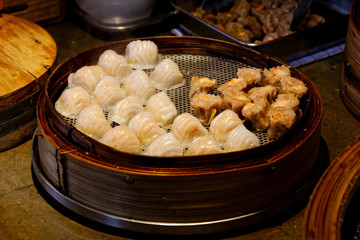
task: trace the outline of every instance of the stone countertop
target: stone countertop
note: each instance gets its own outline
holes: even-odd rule
[[[61,207],[52,203],[51,199],[47,199],[41,196],[33,181],[31,169],[31,145],[32,141],[28,141],[15,148],[0,153],[0,235],[2,239],[97,239],[134,239],[140,237],[136,234],[121,230],[115,230],[104,228],[98,224],[92,223],[71,214]],[[360,123],[348,111],[340,99],[339,85],[341,78],[343,53],[335,56],[297,68],[302,72],[315,84],[322,98],[324,109],[321,130],[321,134],[328,147],[331,161],[335,160],[337,155],[343,151],[360,136]],[[305,209],[301,207],[298,211],[294,211],[289,217],[284,218],[270,226],[250,228],[244,232],[235,231],[212,236],[216,238],[246,240],[255,239],[259,240],[263,239],[270,240],[301,239],[303,221]],[[95,38],[69,21],[64,21],[44,28],[55,38],[58,49],[58,54],[56,65],[62,62],[74,54],[105,42]],[[150,236],[139,236],[146,239]]]

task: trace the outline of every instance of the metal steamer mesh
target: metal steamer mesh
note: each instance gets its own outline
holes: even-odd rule
[[[166,92],[176,107],[179,115],[186,112],[190,113],[194,115],[194,110],[191,108],[190,103],[189,95],[191,78],[195,76],[203,77],[207,77],[211,79],[215,79],[217,82],[217,87],[233,78],[237,77],[237,70],[241,67],[252,67],[244,63],[229,59],[210,56],[183,54],[171,54],[165,55],[164,53],[163,57],[172,59],[178,66],[185,79],[185,85],[174,89],[167,90]],[[266,131],[252,131],[259,138],[261,146],[274,140],[269,138]],[[65,120],[71,125],[75,125],[77,118],[70,118],[63,116]],[[146,70],[144,71],[150,74],[152,69]],[[104,111],[106,118],[108,117],[108,112]],[[220,94],[215,90],[214,95]],[[170,128],[167,128],[166,131],[170,131]],[[112,123],[112,127],[117,124]]]

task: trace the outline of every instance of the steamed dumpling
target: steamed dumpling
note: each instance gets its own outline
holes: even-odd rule
[[[150,79],[146,73],[142,70],[138,69],[129,74],[124,80],[123,83],[123,89],[126,91],[127,95],[133,95],[138,96],[142,101],[144,105],[150,97],[155,94],[155,89]]]
[[[100,81],[97,85],[94,92],[94,102],[102,107],[106,110],[108,110],[118,102],[126,96],[126,91],[121,88],[119,83],[116,81],[114,77],[107,75],[103,77],[102,77]]]
[[[243,124],[241,119],[239,117],[234,111],[230,110],[225,110],[222,112],[213,119],[211,123],[209,128],[209,132],[214,138],[215,139],[220,142],[225,142],[228,134],[232,129],[241,124]]]
[[[68,84],[70,88],[78,86],[82,87],[90,93],[94,91],[96,86],[99,82],[102,77],[106,75],[105,71],[99,66],[97,65],[93,65],[89,66],[86,66],[82,67],[76,71],[76,72],[69,75],[68,80]]]
[[[91,98],[89,94],[86,90],[81,87],[73,87],[75,88],[71,88],[64,90],[57,102],[55,103],[55,107],[58,112],[67,117],[72,118],[76,118],[82,109],[83,109],[87,106],[91,105]]]
[[[149,145],[152,142],[158,137],[163,135],[167,132],[159,126],[153,114],[147,111],[144,111],[139,113],[132,118],[129,123],[129,128],[133,130],[139,139],[141,144],[145,145]]]
[[[171,128],[171,131],[178,140],[182,143],[186,145],[188,145],[194,138],[202,136],[209,134],[208,133],[206,129],[200,122],[197,118],[192,115],[188,113],[183,113],[175,118]]]
[[[167,157],[182,156],[183,154],[183,147],[180,143],[174,136],[172,133],[167,133],[155,139],[149,146],[145,154],[151,156],[158,156]]]
[[[186,155],[199,155],[212,154],[219,153],[223,152],[223,151],[219,143],[217,142],[208,135],[205,135],[194,139],[193,140],[189,145]]]
[[[175,118],[177,115],[177,110],[174,103],[171,100],[166,93],[167,92],[159,92],[150,97],[148,101],[145,109],[150,112],[153,113],[156,119],[159,123],[167,125],[172,123]]]
[[[100,141],[101,142],[120,151],[131,153],[141,153],[142,150],[140,142],[137,137],[135,133],[126,126],[115,126],[115,127],[106,132],[103,137]]]
[[[126,47],[126,57],[129,64],[133,67],[139,69],[147,69],[155,67],[158,61],[158,48],[156,44],[152,41],[148,40],[134,40],[136,41],[131,41]]]
[[[111,122],[115,122],[121,125],[128,125],[128,124],[132,117],[141,112],[144,111],[144,108],[141,101],[139,97],[132,95],[126,97],[118,102],[116,104],[111,110],[109,113],[109,119]]]
[[[230,131],[227,137],[226,141],[225,150],[230,152],[235,151],[239,151],[252,148],[255,147],[260,146],[260,142],[257,136],[246,128],[244,124],[240,124]]]
[[[128,63],[125,57],[119,54],[114,51],[109,49],[109,50],[104,51],[100,56],[98,61],[98,65],[106,72],[106,74],[113,76],[116,80],[120,81],[129,74],[132,70],[131,66]]]
[[[161,90],[165,90],[174,88],[182,86],[185,84],[184,78],[182,74],[179,69],[178,65],[172,60],[168,58],[165,58],[156,66],[154,70],[151,74],[151,77],[153,81],[156,88]]]
[[[93,104],[86,107],[80,112],[76,122],[75,127],[80,131],[96,139],[101,139],[106,132],[111,129],[111,124],[107,121],[102,108],[99,105]]]

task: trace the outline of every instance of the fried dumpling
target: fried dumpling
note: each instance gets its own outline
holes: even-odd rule
[[[244,124],[239,124],[239,125],[232,129],[229,133],[227,137],[225,146],[225,150],[229,152],[235,151],[239,151],[252,148],[259,146],[260,146],[260,142],[257,136],[246,128]]]
[[[118,102],[126,96],[126,91],[121,88],[119,83],[116,81],[114,77],[107,75],[103,77],[102,77],[100,81],[97,85],[94,92],[94,96],[93,98],[94,102],[104,108],[102,109],[108,110]]]
[[[200,94],[195,94],[190,100],[190,104],[192,109],[195,111],[195,115],[200,121],[203,125],[209,125],[214,117],[220,113],[222,111],[223,107],[223,101],[222,97],[216,95],[204,93],[198,93]]]
[[[112,76],[117,80],[121,82],[123,78],[127,76],[132,70],[131,66],[130,65],[127,61],[125,57],[121,55],[110,49],[105,51],[100,55],[100,56],[98,60],[98,65],[105,71],[107,75],[111,75]]]
[[[308,89],[307,88],[304,82],[296,78],[292,77],[286,77],[284,78],[283,78],[280,85],[281,93],[291,93],[295,96],[300,99],[306,94]]]
[[[99,105],[93,104],[86,107],[80,112],[76,122],[75,127],[80,131],[86,134],[95,139],[101,139],[106,132],[111,129],[111,125],[110,124],[107,120],[104,114],[103,110]]]
[[[189,145],[188,149],[185,155],[199,155],[212,154],[219,153],[223,152],[223,151],[219,143],[217,142],[208,135],[205,135],[194,139],[193,140]]]
[[[155,89],[150,79],[146,73],[143,70],[139,69],[135,70],[126,77],[123,82],[123,89],[126,91],[127,95],[133,95],[137,96],[141,99],[143,104],[147,104],[146,103],[151,96],[155,94]]]
[[[171,131],[178,140],[182,143],[186,145],[188,145],[194,138],[206,135],[209,133],[206,129],[197,118],[192,115],[188,113],[184,113],[180,115],[179,115],[175,118],[171,128]]]
[[[269,127],[267,131],[269,138],[278,138],[281,136],[293,126],[296,122],[297,117],[295,112],[294,110],[285,108],[286,109],[278,108],[271,108],[268,113],[269,119]]]
[[[159,126],[153,114],[147,111],[144,111],[139,113],[132,118],[129,123],[129,128],[133,130],[139,139],[141,144],[147,146],[145,145],[149,145],[152,142],[158,137],[163,135],[167,133],[166,132],[165,130]]]
[[[280,66],[273,67],[269,69],[267,69],[265,68],[263,72],[264,76],[264,82],[267,84],[274,85],[272,86],[279,87],[282,79],[291,76],[290,67],[288,66],[282,65]]]
[[[128,125],[128,124],[132,117],[141,112],[145,110],[143,106],[140,98],[136,96],[132,95],[130,95],[119,101],[116,104],[109,112],[109,121],[114,122],[120,125]]]
[[[149,145],[145,154],[145,155],[154,156],[168,157],[181,156],[183,155],[183,150],[184,148],[182,144],[176,139],[174,135],[170,132],[163,135],[157,138]]]
[[[84,89],[81,87],[75,87],[73,88],[69,88],[64,90],[59,99],[56,101],[55,106],[56,110],[64,116],[67,117],[72,118],[76,118],[82,109],[83,109],[87,106],[91,105],[91,97],[89,93]]]
[[[68,78],[68,85],[70,88],[78,86],[82,87],[90,93],[93,93],[97,84],[98,84],[101,78],[107,74],[105,72],[100,66],[96,65],[92,65],[90,66],[86,66],[82,67],[75,72],[76,73],[71,73]]]
[[[242,67],[243,68],[239,68],[237,74],[238,78],[243,78],[246,80],[247,84],[248,85],[252,86],[261,84],[262,76],[261,74],[262,70],[258,68]]]
[[[195,76],[197,77],[192,77],[190,84],[191,87],[190,88],[189,97],[192,98],[195,94],[204,93],[213,93],[213,92],[215,89],[216,84],[216,80],[213,80],[205,77],[201,77]]]
[[[116,149],[120,151],[131,153],[135,153],[139,154],[142,150],[140,142],[135,133],[126,126],[122,125],[124,126],[116,126],[105,133],[101,140],[99,141],[104,144]]]
[[[165,58],[157,65],[151,75],[152,80],[154,83],[155,88],[162,90],[165,90],[183,86],[185,83],[183,75],[180,71],[180,70],[177,64],[172,60],[168,58]]]
[[[217,116],[213,119],[210,125],[209,130],[210,135],[216,140],[220,142],[225,142],[228,134],[232,129],[241,124],[243,124],[242,120],[239,117],[234,111],[230,110],[225,110],[222,112]]]
[[[155,66],[158,62],[158,48],[156,44],[152,41],[148,40],[134,40],[136,41],[131,41],[126,47],[126,57],[129,64],[133,67],[139,69],[147,69],[155,67]]]
[[[166,93],[167,92],[159,92],[151,96],[146,105],[145,109],[150,112],[153,113],[157,121],[162,124],[167,125],[171,124],[177,115],[177,110],[174,103],[171,100]]]

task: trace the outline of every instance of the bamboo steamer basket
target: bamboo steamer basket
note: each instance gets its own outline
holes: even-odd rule
[[[359,83],[360,75],[360,1],[354,1],[350,9],[349,22],[345,45],[343,65],[342,68],[342,78],[340,84],[340,91],[341,97],[345,105],[348,109],[351,114],[358,119],[360,119],[360,81]]]
[[[40,97],[37,109],[38,129],[33,142],[33,169],[38,182],[54,198],[64,206],[88,218],[117,228],[133,230],[145,233],[180,234],[211,233],[244,227],[259,223],[276,216],[294,206],[308,196],[328,161],[328,155],[320,134],[320,125],[322,114],[322,102],[317,90],[308,78],[295,69],[291,68],[292,75],[304,81],[309,90],[301,105],[302,115],[295,127],[291,129],[278,140],[265,143],[259,147],[243,151],[219,154],[179,157],[152,157],[121,152],[108,147],[78,131],[55,110],[54,104],[67,84],[67,76],[82,66],[95,64],[101,53],[108,49],[112,49],[124,55],[127,43],[137,39],[132,39],[107,44],[79,53],[58,66],[48,79],[46,86]],[[218,40],[194,37],[153,37],[148,39],[154,41],[159,49],[159,53],[168,56],[180,56],[179,64],[207,72],[212,71],[221,75],[224,70],[220,63],[246,65],[261,68],[287,64],[279,59],[266,56],[242,46]],[[179,113],[184,112],[185,99],[176,102]],[[182,70],[189,79],[196,71]],[[202,59],[203,63],[192,58]],[[220,73],[214,70],[220,68]]]
[[[311,196],[310,200],[306,209],[303,228],[303,239],[309,240],[314,239],[318,240],[325,239],[329,240],[334,239],[356,239],[360,236],[359,227],[360,220],[359,217],[359,207],[360,193],[359,189],[360,183],[360,161],[359,157],[360,151],[360,139],[357,139],[353,144],[346,149],[332,162],[319,181],[314,191]]]
[[[43,28],[32,22],[11,15],[3,14],[0,17],[0,24],[1,28],[0,35],[0,135],[0,152],[13,147],[31,138],[36,128],[36,103],[40,92],[43,88],[48,77],[56,57],[57,50],[56,45],[53,39]]]

